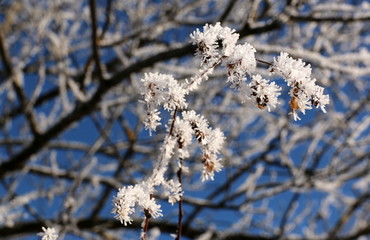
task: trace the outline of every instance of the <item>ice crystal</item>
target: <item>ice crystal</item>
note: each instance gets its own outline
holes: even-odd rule
[[[57,234],[55,229],[51,227],[45,228],[46,227],[42,227],[42,231],[44,231],[37,234],[37,235],[41,237],[41,240],[56,240],[58,238],[58,234]]]

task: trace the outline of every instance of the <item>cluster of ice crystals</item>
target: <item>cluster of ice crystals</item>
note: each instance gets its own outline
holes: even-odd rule
[[[250,88],[247,83],[247,75],[251,75],[255,70],[256,66],[256,62],[254,54],[256,50],[249,44],[247,43],[245,44],[236,46],[233,53],[229,57],[225,59],[227,68],[228,74],[227,82],[231,82],[231,88],[238,90],[241,95],[242,103],[249,99]]]
[[[42,227],[42,231],[44,231],[37,234],[37,235],[41,237],[41,240],[56,240],[58,238],[58,234],[57,234],[55,229],[51,227],[45,228],[46,227]]]
[[[112,212],[115,214],[116,219],[117,219],[126,226],[127,224],[132,222],[131,216],[130,215],[135,212],[134,208],[136,203],[136,187],[134,190],[133,186],[129,186],[127,187],[123,187],[119,189],[117,195],[114,200],[114,208]]]
[[[266,107],[269,111],[277,105],[280,88],[273,83],[269,84],[263,79],[259,75],[253,76],[256,67],[255,48],[247,43],[240,45],[236,45],[239,36],[234,31],[227,27],[222,27],[219,22],[213,26],[207,25],[203,28],[203,32],[197,30],[191,34],[192,42],[198,46],[196,55],[201,57],[203,66],[213,71],[214,67],[224,62],[228,72],[228,77],[227,81],[231,83],[231,87],[239,91],[242,96],[242,102],[248,99],[252,99],[258,107],[262,109]],[[312,105],[319,108],[325,113],[325,105],[329,104],[329,99],[328,95],[323,94],[324,89],[315,84],[315,79],[311,77],[311,69],[310,65],[306,65],[301,59],[296,60],[288,56],[288,53],[281,53],[271,66],[271,71],[281,75],[286,81],[291,88],[290,93],[291,98],[290,103],[294,120],[299,120],[297,112],[298,110],[305,114],[306,109],[311,109]],[[251,79],[251,83],[247,84],[247,78],[248,74]],[[199,86],[200,81],[196,82]]]
[[[202,58],[202,65],[206,67],[210,67],[219,61],[222,57],[226,57],[233,53],[234,49],[236,43],[239,38],[239,34],[235,33],[235,31],[227,27],[222,27],[218,21],[214,26],[206,24],[203,28],[203,32],[199,31],[197,28],[190,36],[194,45],[195,43],[198,47],[196,54]]]
[[[149,213],[151,217],[156,218],[162,216],[162,210],[160,209],[160,205],[156,203],[154,198],[152,196],[152,192],[153,186],[148,182],[146,181],[136,185],[132,186],[123,187],[119,189],[117,195],[114,199],[114,204],[113,202],[114,207],[112,213],[114,213],[116,219],[117,219],[126,226],[129,222],[131,225],[132,220],[131,216],[135,211],[135,206],[137,205],[141,207],[141,208]]]
[[[188,146],[191,144],[192,140],[192,128],[189,122],[183,119],[180,119],[180,117],[177,117],[175,122],[177,123],[174,125],[173,134],[176,137],[177,141],[178,152],[178,156],[180,159],[184,159],[189,157]]]
[[[223,133],[218,129],[211,129],[208,125],[207,120],[203,116],[195,114],[195,111],[188,111],[183,113],[183,119],[189,123],[193,131],[195,137],[202,147],[202,161],[203,165],[202,178],[202,182],[209,179],[214,180],[214,172],[219,172],[222,168],[221,160],[218,156],[220,150],[223,145],[225,137]]]
[[[155,131],[157,126],[161,125],[158,107],[163,106],[164,109],[170,111],[175,109],[176,107],[181,109],[187,106],[185,98],[186,90],[170,75],[155,73],[146,73],[143,79],[141,79],[141,93],[147,106],[147,113],[148,117],[144,121],[145,126],[150,132]]]
[[[251,83],[249,84],[250,90],[251,88],[250,98],[254,100],[255,104],[261,109],[264,109],[266,106],[269,112],[271,108],[275,108],[278,103],[278,96],[280,95],[281,87],[277,86],[274,82],[269,83],[269,81],[265,79],[263,79],[261,75],[257,74],[259,75],[254,75],[253,74]]]
[[[274,60],[273,66],[271,68],[272,72],[274,72],[282,76],[291,88],[289,93],[291,97],[290,104],[291,109],[295,120],[300,119],[297,114],[297,110],[300,110],[304,114],[306,109],[311,109],[313,104],[316,108],[320,107],[323,112],[326,112],[325,107],[329,102],[329,96],[324,94],[323,93],[324,89],[316,84],[316,79],[311,78],[311,69],[310,65],[306,64],[300,59],[296,60],[290,57],[289,57],[287,53],[282,52],[278,58]]]
[[[223,44],[224,39],[230,39],[237,40],[238,35],[231,31],[227,27],[223,28],[218,22],[215,26],[206,25],[202,34],[198,29],[191,36],[194,43],[198,45],[197,53],[195,54],[202,58],[202,63],[213,62],[207,66],[212,69],[223,61],[226,67],[228,75],[227,82],[231,82],[231,88],[238,90],[241,93],[242,103],[251,98],[260,109],[267,107],[269,111],[278,104],[277,98],[280,94],[279,92],[281,89],[273,83],[268,83],[268,81],[263,79],[260,75],[252,76],[256,68],[256,60],[255,55],[256,49],[248,43],[240,44],[236,45],[236,42],[228,45]],[[233,46],[233,49],[228,49],[227,54],[220,54],[220,51],[217,51],[218,47],[222,47],[224,46]],[[252,77],[252,82],[248,84],[247,80],[247,76]],[[222,39],[221,44],[217,45],[214,43],[218,40],[220,44],[220,39]],[[229,33],[229,37],[225,35]]]
[[[178,201],[179,201],[183,193],[181,183],[177,180],[172,180],[172,179],[163,183],[164,191],[164,193],[167,197],[168,195],[168,202],[172,204],[172,205]]]
[[[251,75],[255,70],[256,66],[255,53],[256,51],[254,47],[247,43],[240,45],[236,45],[233,52],[230,56],[226,58],[226,64],[228,71],[228,81],[230,82],[234,82],[240,78],[244,78],[246,74]]]

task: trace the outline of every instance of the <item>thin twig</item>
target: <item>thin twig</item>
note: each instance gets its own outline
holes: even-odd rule
[[[176,107],[173,114],[173,119],[171,124],[170,133],[169,131],[169,136],[171,136],[173,132],[175,121],[178,109],[178,106],[176,106]]]
[[[105,11],[106,19],[106,20],[103,26],[102,31],[99,37],[100,39],[104,39],[104,36],[108,29],[111,22],[111,18],[110,18],[112,7],[112,0],[108,0],[107,3]]]
[[[174,133],[173,132],[175,121],[177,114],[178,110],[178,106],[176,106],[176,107],[173,114],[172,121],[169,133],[168,132],[168,136],[170,136]],[[163,159],[162,160],[163,155],[162,155],[159,161],[159,163],[157,169],[158,170],[160,169]]]
[[[182,228],[182,223],[183,215],[182,204],[183,206],[182,196],[180,196],[178,212],[178,218],[177,235],[176,240],[181,240]],[[183,159],[181,158],[179,159],[180,163],[180,166],[177,172],[178,179],[181,187],[182,189],[182,169]]]
[[[0,34],[0,56],[3,63],[4,68],[7,75],[10,76],[12,73],[12,68],[9,59],[6,49],[5,43],[5,39],[3,39],[3,35],[1,31]]]
[[[143,233],[141,237],[141,240],[146,240],[146,235],[149,225],[149,221],[151,217],[151,216],[150,212],[146,209],[144,209],[144,213],[146,218],[145,219],[145,224],[143,229]],[[152,196],[151,197],[152,199]]]
[[[92,35],[92,43],[93,55],[96,67],[97,67],[97,72],[100,79],[103,79],[103,73],[100,61],[99,50],[99,45],[98,41],[97,28],[96,9],[96,4],[95,0],[90,0],[90,5],[89,3],[90,8]]]
[[[272,66],[274,64],[261,60],[256,58],[255,60],[260,63],[265,64],[269,66]]]

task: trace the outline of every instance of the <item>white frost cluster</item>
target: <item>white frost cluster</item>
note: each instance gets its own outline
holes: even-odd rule
[[[172,204],[172,205],[177,202],[179,201],[182,196],[183,193],[181,185],[179,181],[171,179],[172,180],[164,181],[163,184],[164,192],[165,196],[168,196],[168,202]]]
[[[58,234],[57,234],[55,229],[51,227],[52,228],[48,227],[49,228],[42,227],[43,232],[38,233],[37,235],[41,237],[41,240],[57,240],[58,236]]]
[[[171,180],[165,181],[163,176],[164,172],[162,172],[160,168],[157,168],[157,171],[154,171],[152,176],[146,180],[140,183],[133,186],[126,186],[119,188],[116,196],[113,201],[113,208],[112,213],[115,214],[115,218],[125,225],[132,223],[132,215],[135,211],[136,206],[139,206],[144,212],[147,217],[149,216],[155,218],[162,216],[161,205],[157,203],[153,195],[155,192],[155,186],[163,185],[162,186],[164,189],[164,194],[168,196],[168,200],[172,205],[180,199],[182,195],[182,191],[181,184],[176,180]]]
[[[198,47],[196,54],[202,58],[202,65],[206,67],[206,68],[211,67],[218,62],[220,58],[228,56],[233,53],[235,45],[240,35],[234,32],[236,31],[226,27],[222,27],[218,21],[214,26],[206,24],[203,28],[203,32],[199,31],[197,28],[190,36],[194,45],[195,43]]]
[[[297,110],[300,110],[304,114],[306,109],[311,109],[313,104],[316,108],[320,107],[323,112],[326,112],[325,107],[329,102],[329,96],[322,93],[325,90],[321,87],[315,84],[316,80],[317,79],[311,78],[311,69],[310,65],[305,64],[301,59],[296,60],[290,57],[289,57],[287,53],[282,52],[278,58],[273,60],[274,62],[270,70],[282,76],[291,88],[290,93],[291,98],[290,102],[290,106],[295,120],[300,119],[297,114]]]
[[[263,79],[261,75],[257,74],[259,75],[254,75],[252,76],[252,80],[249,86],[251,90],[250,97],[260,109],[264,109],[266,106],[269,112],[271,108],[275,108],[278,103],[278,96],[280,95],[281,87],[277,86],[275,82],[269,83],[269,81],[265,79]]]
[[[270,83],[259,75],[253,76],[257,64],[255,56],[256,49],[248,43],[240,44],[236,44],[236,40],[240,37],[227,27],[222,28],[219,22],[214,26],[205,25],[202,33],[197,29],[191,36],[194,42],[198,46],[196,55],[200,56],[202,59],[202,65],[206,64],[210,68],[212,69],[218,64],[224,63],[228,74],[227,82],[231,83],[231,88],[238,90],[241,94],[242,102],[244,102],[251,99],[259,108],[263,108],[267,107],[269,111],[278,104],[277,96],[280,95],[281,88],[276,86],[275,83]],[[247,75],[252,79],[251,83],[247,83]],[[224,44],[225,39],[233,39],[227,41],[228,45]],[[229,47],[233,45],[233,49]],[[227,51],[223,49],[227,47]],[[213,64],[208,64],[210,62]]]
[[[112,212],[115,214],[116,219],[117,219],[126,226],[129,222],[131,225],[132,220],[131,216],[135,211],[135,207],[136,205],[140,206],[143,210],[148,212],[152,218],[156,218],[162,216],[162,210],[160,209],[160,205],[156,203],[154,198],[152,196],[153,186],[149,182],[145,181],[140,184],[133,186],[129,186],[120,188],[117,195],[114,200],[114,208]]]
[[[160,125],[160,121],[161,119],[159,115],[160,113],[158,109],[159,106],[163,106],[165,110],[172,111],[177,107],[181,109],[187,106],[185,98],[186,90],[170,75],[155,73],[147,73],[141,81],[141,93],[147,106],[147,113],[148,117],[144,120],[145,127],[151,132],[156,130],[156,127]]]
[[[255,53],[256,51],[254,47],[247,43],[246,43],[242,45],[236,45],[233,52],[230,56],[226,58],[226,64],[228,71],[228,80],[229,82],[233,82],[237,81],[241,78],[245,79],[246,74],[250,75],[255,71],[256,67]]]
[[[202,182],[209,179],[214,180],[214,172],[219,172],[222,167],[221,160],[218,156],[220,150],[223,145],[225,137],[223,133],[218,128],[212,129],[208,126],[208,122],[203,116],[195,114],[195,111],[187,111],[182,113],[184,119],[190,125],[193,134],[197,140],[201,144],[202,150],[202,161],[203,165],[202,178]]]
[[[228,74],[227,82],[231,82],[231,87],[241,92],[243,102],[250,99],[254,102],[256,106],[262,109],[266,107],[269,111],[278,104],[277,98],[280,94],[281,88],[274,83],[270,83],[259,75],[253,75],[256,67],[255,48],[247,43],[240,45],[235,44],[239,36],[235,32],[227,27],[223,27],[217,22],[214,26],[206,25],[201,33],[198,29],[191,34],[192,42],[198,46],[196,55],[201,57],[202,64],[212,69],[223,62],[227,68]],[[306,109],[311,109],[313,105],[321,108],[325,113],[325,105],[329,104],[329,99],[328,95],[323,94],[324,89],[315,84],[315,79],[311,77],[311,69],[310,65],[306,65],[301,59],[297,60],[289,57],[287,53],[281,53],[271,66],[270,71],[282,76],[291,88],[290,93],[291,98],[290,103],[294,120],[299,120],[297,109],[304,114]],[[247,83],[247,76],[251,77],[251,83]]]
[[[146,180],[140,183],[133,186],[126,186],[119,188],[116,196],[113,201],[113,208],[112,213],[115,214],[115,218],[125,225],[132,223],[132,215],[135,211],[136,206],[139,206],[143,211],[147,217],[157,218],[162,216],[161,205],[157,203],[154,197],[155,190],[155,186],[161,185],[164,189],[164,193],[168,198],[169,203],[173,204],[180,200],[182,193],[182,188],[180,183],[176,180],[171,180],[165,181],[164,176],[163,177],[164,172],[158,173],[161,169],[157,168],[157,171],[154,171],[152,176]]]

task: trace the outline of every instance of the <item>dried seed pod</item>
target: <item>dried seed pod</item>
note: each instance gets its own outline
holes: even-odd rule
[[[290,101],[289,104],[292,110],[295,111],[299,109],[300,109],[299,98],[294,96],[293,96]]]
[[[208,161],[207,160],[204,164],[204,165],[206,168],[207,172],[213,172],[214,168],[214,162]]]
[[[205,138],[205,133],[201,131],[197,130],[195,131],[196,137],[196,138],[200,144]]]
[[[213,172],[214,168],[214,163],[212,160],[211,162],[208,154],[204,154],[202,157],[202,162],[207,172]]]
[[[209,50],[209,49],[206,43],[202,41],[201,41],[198,46],[199,46],[198,49],[200,52],[205,52]]]

